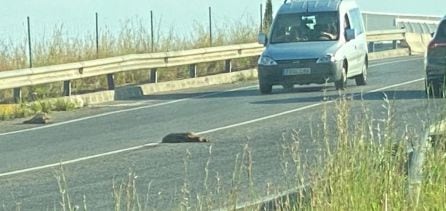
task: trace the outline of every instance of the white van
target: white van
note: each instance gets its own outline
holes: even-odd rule
[[[365,29],[360,10],[355,1],[347,0],[295,0],[284,3],[276,14],[268,36],[261,33],[258,41],[266,47],[258,62],[258,69],[260,92],[264,94],[272,93],[272,85],[281,85],[285,88],[291,88],[296,84],[302,85],[307,84],[322,84],[334,81],[336,89],[344,89],[348,78],[355,79],[357,85],[366,85],[367,80],[368,53]]]

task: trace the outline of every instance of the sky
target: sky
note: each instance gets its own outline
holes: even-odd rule
[[[47,37],[56,26],[63,26],[69,36],[78,37],[79,35],[94,34],[95,30],[95,13],[99,13],[99,22],[100,28],[114,29],[120,27],[125,20],[141,20],[143,24],[150,25],[150,11],[154,11],[155,25],[159,25],[160,31],[167,31],[171,29],[185,32],[195,24],[208,25],[208,7],[212,7],[213,25],[220,26],[227,24],[234,24],[241,20],[259,24],[260,4],[265,4],[266,0],[169,0],[165,1],[157,0],[2,0],[9,2],[0,6],[0,40],[14,40],[26,38],[26,16],[30,17],[32,34],[36,37]],[[363,11],[418,14],[423,15],[437,15],[442,16],[446,14],[446,0],[356,0]],[[273,10],[276,11],[284,0],[273,0]]]

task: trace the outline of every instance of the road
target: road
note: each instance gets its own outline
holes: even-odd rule
[[[60,207],[61,196],[56,178],[60,168],[58,164],[62,161],[70,199],[74,204],[83,207],[84,199],[89,210],[112,210],[115,203],[113,196],[113,183],[119,185],[130,173],[135,174],[137,190],[141,206],[149,210],[177,210],[184,204],[194,207],[201,201],[207,209],[225,207],[231,193],[238,193],[240,203],[264,196],[271,190],[282,191],[293,187],[293,169],[284,170],[283,164],[291,160],[284,155],[284,146],[293,142],[289,139],[293,130],[299,131],[300,152],[315,155],[319,148],[317,136],[321,123],[321,115],[325,108],[329,114],[329,121],[334,121],[336,114],[334,100],[341,96],[331,85],[325,89],[320,86],[296,87],[292,90],[273,89],[273,95],[259,95],[256,81],[186,90],[149,96],[139,99],[115,102],[73,112],[53,113],[54,123],[44,126],[19,125],[18,121],[0,123],[0,204],[8,211],[18,206],[25,210],[46,210]],[[401,57],[401,58],[372,61],[369,70],[369,85],[361,87],[355,86],[353,79],[344,93],[351,101],[351,118],[359,119],[363,107],[367,107],[376,122],[386,117],[385,102],[383,98],[387,96],[395,113],[396,130],[399,134],[407,128],[421,137],[425,126],[440,116],[438,112],[444,109],[444,99],[426,99],[424,94],[423,61],[421,57]],[[210,139],[210,143],[158,144],[165,134],[192,130]]]

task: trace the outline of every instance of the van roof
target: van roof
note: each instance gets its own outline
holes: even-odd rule
[[[302,12],[312,12],[333,11],[338,11],[340,5],[343,0],[292,0],[288,0],[283,4],[279,10],[279,13],[286,13],[293,12],[291,13]]]

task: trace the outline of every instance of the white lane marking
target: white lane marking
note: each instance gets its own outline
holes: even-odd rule
[[[396,84],[392,85],[377,89],[366,92],[368,93],[373,93],[378,92],[389,89],[401,86],[407,85],[413,83],[414,83],[425,80],[425,78],[419,78],[421,79],[416,79],[411,81],[403,82],[405,83]]]
[[[400,60],[395,61],[383,62],[384,63],[371,64],[370,63],[369,68],[372,67],[382,66],[392,64],[404,62],[408,62],[413,61],[420,60],[423,58],[414,58],[410,59]]]
[[[126,152],[132,151],[140,149],[147,147],[154,147],[160,145],[160,143],[149,143],[151,144],[146,144],[119,150],[112,151],[104,153],[94,155],[80,158],[72,160],[51,164],[25,169],[8,172],[0,173],[0,178],[2,177],[20,174],[43,169],[55,167],[62,165],[70,164],[88,160],[121,153]],[[258,118],[251,120],[238,123],[221,127],[199,132],[196,133],[200,135],[219,131],[233,128],[258,122],[286,115],[291,113],[313,108],[321,105],[325,103],[327,104],[335,102],[335,100],[331,100],[310,105],[286,111]],[[407,82],[401,83],[366,92],[368,94],[381,91],[387,89],[406,85],[417,82],[425,79],[420,79],[414,80]]]
[[[221,92],[217,92],[198,96],[189,98],[185,98],[166,102],[162,103],[144,106],[126,109],[110,112],[95,115],[76,119],[70,120],[64,122],[60,122],[48,125],[37,127],[2,133],[0,133],[0,137],[3,136],[38,130],[69,124],[87,120],[92,119],[108,116],[116,114],[122,113],[139,110],[148,108],[152,108],[162,106],[168,105],[185,101],[197,98],[201,98],[220,94],[235,91],[252,88],[257,86],[246,86],[248,87],[243,87],[229,90]],[[412,59],[399,60],[381,63],[371,65],[368,67],[373,67],[382,66],[390,64],[419,60],[422,58],[410,58]]]
[[[247,121],[234,124],[221,127],[208,130],[196,133],[199,135],[206,134],[219,131],[237,127],[254,123],[270,119],[277,117],[284,116],[284,115],[304,110],[316,107],[321,105],[325,103],[332,103],[335,101],[333,100],[329,101],[327,101],[314,104],[294,109],[266,116]]]
[[[122,113],[139,110],[150,108],[158,107],[172,104],[182,102],[189,100],[198,98],[202,98],[216,95],[228,92],[239,91],[237,90],[249,89],[257,86],[246,86],[248,87],[244,87],[228,90],[221,92],[216,92],[197,96],[193,97],[180,99],[161,103],[149,105],[138,107],[120,110],[95,115],[76,119],[70,120],[63,122],[55,123],[43,126],[14,131],[4,133],[0,133],[0,137],[3,136],[38,130],[69,124],[96,118],[108,116],[116,114]]]
[[[134,107],[144,105],[148,103],[141,102],[137,102],[135,103],[126,103],[110,104],[104,104],[94,105],[90,105],[89,108],[96,108],[113,107]]]
[[[108,152],[85,157],[67,161],[30,168],[8,172],[0,173],[0,178],[2,177],[15,175],[54,167],[61,165],[71,164],[96,158],[132,151],[140,149],[147,147],[154,147],[159,145],[161,143],[153,143],[147,144]],[[207,131],[197,132],[197,134],[205,134],[228,129],[245,125],[285,115],[291,113],[300,111],[316,107],[325,103],[332,103],[336,100],[332,100],[330,101],[322,102],[286,111],[271,115],[266,116],[247,121],[221,127],[208,130]],[[423,78],[414,80],[377,89],[366,92],[366,94],[377,92],[387,89],[406,85],[420,81],[425,79]],[[254,87],[258,87],[256,86],[243,87],[222,92],[208,94],[199,96],[202,97],[216,95],[223,93],[228,92],[246,89]],[[193,98],[186,98],[178,100],[162,103],[163,105],[170,104],[183,101],[188,100]],[[123,110],[125,111],[142,109],[143,108],[147,108],[147,106]],[[116,113],[122,113],[120,112],[111,112],[101,116],[105,116],[110,115]],[[405,60],[399,62],[406,62],[412,60]],[[153,106],[159,106],[162,104],[150,105]],[[95,115],[99,117],[101,115]],[[81,121],[80,119],[75,121]],[[395,62],[389,62],[392,63],[397,63]],[[200,97],[193,97],[198,98]]]
[[[160,144],[158,143],[149,143],[151,144],[147,144],[133,147],[125,149],[118,150],[100,154],[89,156],[63,162],[45,165],[32,168],[25,169],[14,171],[4,173],[0,174],[0,177],[10,176],[13,175],[25,173],[33,171],[41,170],[43,169],[57,167],[61,165],[65,165],[75,163],[92,159],[120,153],[137,150],[144,148],[151,147],[155,147]]]

